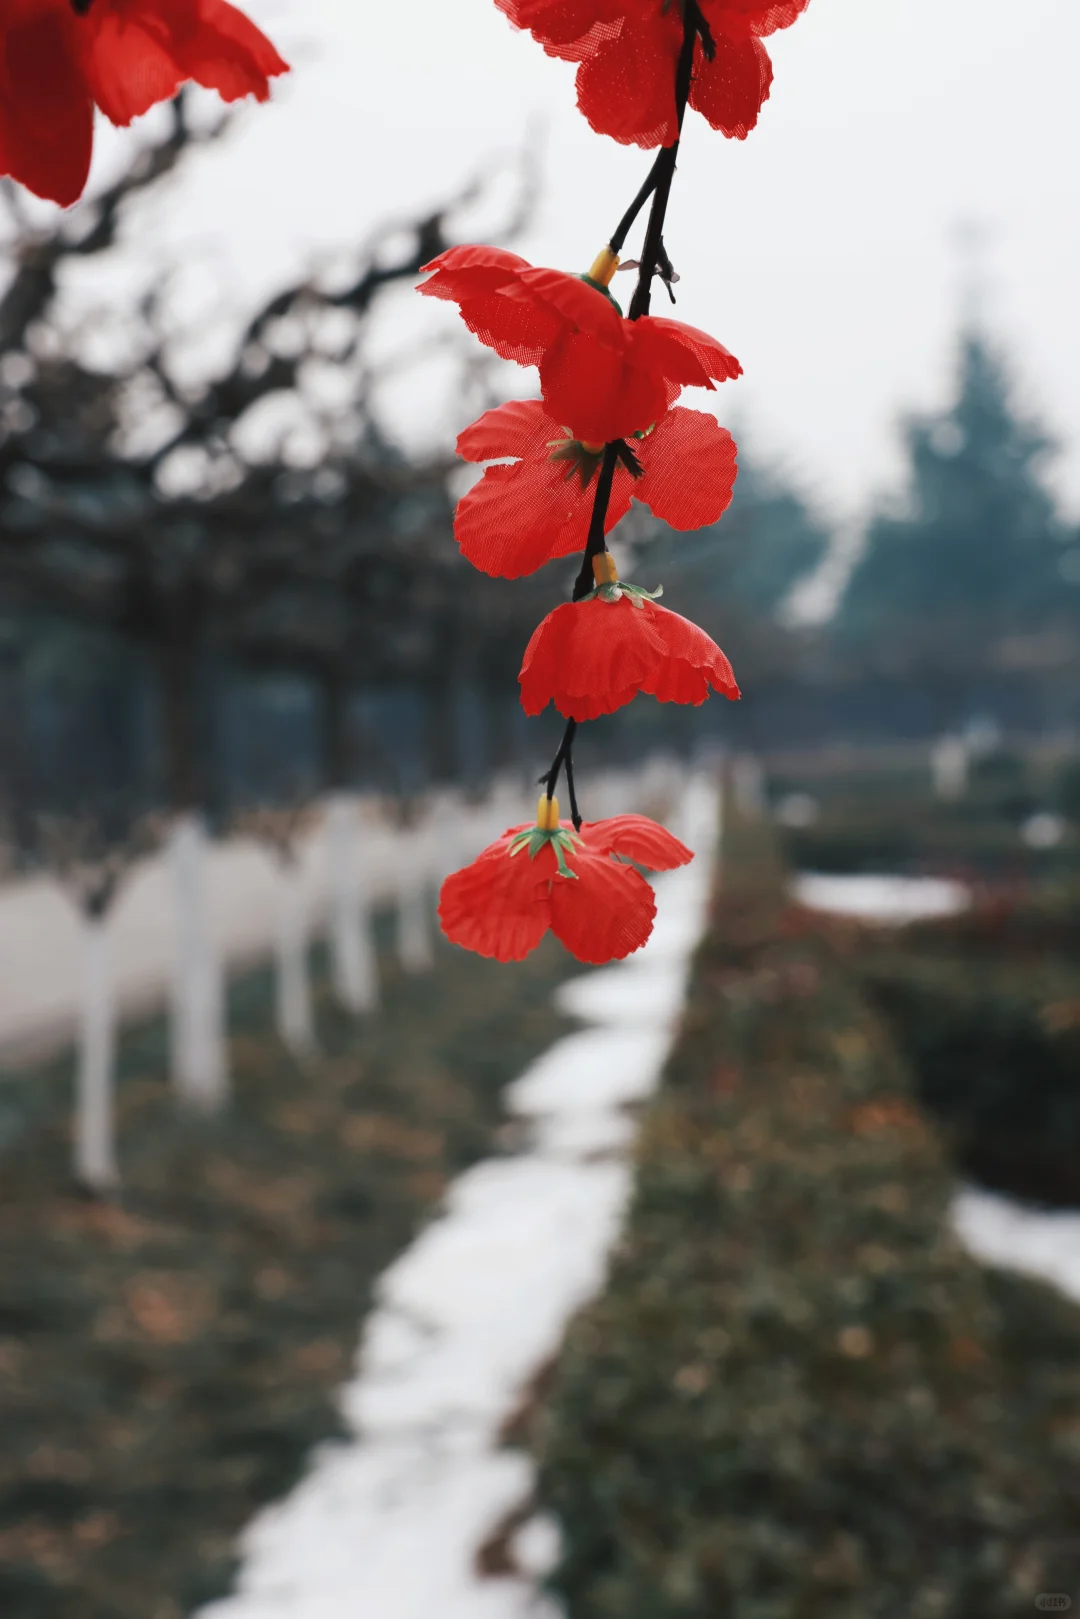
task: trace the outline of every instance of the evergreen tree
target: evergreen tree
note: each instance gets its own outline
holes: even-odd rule
[[[1060,566],[1064,534],[1041,474],[1053,444],[1037,425],[1019,418],[1012,403],[1007,370],[999,354],[983,334],[970,328],[961,339],[955,404],[944,414],[909,419],[904,430],[910,469],[906,496],[899,512],[880,512],[869,525],[866,548],[849,581],[836,624],[839,639],[879,669],[976,671],[1007,665],[1004,642],[1045,630],[1070,611],[1069,594]]]

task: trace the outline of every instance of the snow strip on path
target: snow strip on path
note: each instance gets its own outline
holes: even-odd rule
[[[1009,1269],[1047,1283],[1071,1300],[1080,1303],[1080,1212],[1038,1210],[981,1188],[965,1187],[954,1198],[949,1211],[949,1224],[967,1251],[980,1263]],[[808,873],[797,878],[792,888],[797,899],[807,907],[888,925],[954,914],[971,903],[965,885],[940,879],[893,876],[842,876]]]
[[[1080,1212],[1039,1210],[1025,1207],[1001,1195],[969,1186],[954,1199],[950,1217],[954,1231],[973,1256],[986,1264],[1014,1270],[1050,1284],[1066,1297],[1080,1304]]]
[[[691,866],[656,878],[658,916],[653,938],[630,962],[569,981],[556,995],[561,1008],[594,1024],[557,1042],[508,1089],[508,1107],[529,1129],[528,1151],[482,1162],[453,1183],[443,1212],[383,1275],[364,1331],[356,1375],[339,1396],[353,1439],[318,1449],[307,1475],[284,1502],[261,1513],[244,1535],[237,1595],[202,1610],[201,1619],[553,1619],[556,1611],[526,1578],[479,1578],[475,1554],[506,1516],[528,1501],[533,1475],[529,1457],[499,1448],[499,1433],[544,1363],[558,1351],[569,1318],[600,1290],[630,1195],[632,1171],[627,1155],[635,1130],[625,1108],[655,1091],[683,1003],[692,953],[704,928],[719,810],[718,792],[710,780],[693,779],[685,792],[674,828],[698,853]],[[513,1541],[519,1567],[539,1573],[558,1541],[554,1526],[537,1517]]]
[[[791,887],[797,901],[808,908],[882,925],[901,925],[918,920],[949,916],[967,909],[970,904],[970,890],[962,883],[950,879],[883,874],[832,874],[807,872],[797,876]]]

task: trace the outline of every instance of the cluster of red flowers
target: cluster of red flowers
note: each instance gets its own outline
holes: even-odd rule
[[[453,301],[475,336],[505,359],[538,368],[542,399],[489,411],[459,436],[459,452],[472,462],[494,462],[458,506],[454,528],[463,555],[484,572],[513,579],[575,552],[584,554],[572,601],[557,607],[539,625],[526,648],[519,678],[525,712],[537,715],[551,702],[569,721],[532,829],[513,829],[444,885],[439,912],[449,938],[497,959],[519,959],[550,929],[582,960],[597,962],[623,956],[646,941],[654,912],[651,892],[635,865],[665,870],[691,858],[682,844],[639,816],[587,824],[578,813],[570,764],[575,727],[648,693],[660,701],[699,704],[714,690],[732,699],[740,695],[727,658],[701,629],[655,602],[659,594],[620,581],[604,539],[637,497],[676,529],[715,523],[731,500],[736,470],[735,444],[712,416],[676,405],[683,387],[714,387],[741,374],[739,362],[715,338],[683,323],[650,315],[652,281],[674,279],[662,236],[683,120],[688,105],[729,137],[745,138],[769,93],[773,69],[762,38],[794,22],[809,0],[495,0],[502,11],[555,57],[578,63],[578,103],[594,129],[624,143],[663,148],[635,202],[585,276],[532,266],[511,252],[480,246],[455,247],[428,264],[424,295]],[[81,195],[90,165],[95,108],[122,126],[192,80],[231,101],[252,93],[262,101],[286,65],[266,37],[229,0],[0,0],[0,171],[65,206]],[[609,291],[625,236],[652,197],[636,289],[627,317]],[[565,766],[573,824],[560,824],[555,789]]]
[[[126,125],[190,81],[217,91],[226,102],[250,95],[267,100],[270,79],[288,68],[268,39],[240,10],[223,0],[4,0],[0,9],[0,174],[9,175],[40,196],[68,206],[82,194],[91,162],[95,106],[116,125]]]
[[[684,113],[690,105],[727,136],[745,138],[769,93],[773,69],[761,38],[794,22],[809,0],[495,0],[516,26],[529,30],[550,55],[579,63],[578,104],[594,129],[624,143],[663,147],[648,181],[611,240],[584,276],[533,266],[511,252],[484,246],[454,247],[428,264],[422,294],[454,302],[472,333],[504,359],[538,369],[542,399],[491,409],[459,435],[458,451],[468,462],[493,463],[458,505],[454,530],[461,551],[480,571],[517,578],[565,555],[584,554],[572,601],[556,607],[536,629],[525,651],[519,678],[523,708],[533,716],[552,703],[569,721],[532,828],[513,828],[443,886],[439,914],[449,939],[499,960],[521,959],[550,928],[575,955],[588,963],[620,958],[647,941],[654,911],[650,890],[633,865],[667,870],[691,855],[662,829],[636,815],[589,825],[578,814],[570,762],[576,724],[616,711],[643,692],[663,702],[701,704],[713,690],[733,699],[740,695],[727,657],[700,628],[656,603],[658,594],[620,581],[605,538],[637,498],[675,529],[692,529],[716,522],[730,502],[736,474],[736,445],[712,416],[675,404],[684,386],[709,388],[742,374],[738,361],[715,338],[683,323],[649,314],[652,280],[674,280],[662,237]],[[626,317],[609,291],[625,236],[650,195],[652,204],[634,298]],[[570,790],[573,830],[562,825],[554,792],[564,765]]]
[[[689,104],[725,135],[743,140],[754,126],[772,85],[772,64],[761,39],[794,23],[810,0],[696,0],[600,0],[495,0],[514,24],[530,32],[550,56],[580,63],[577,79],[578,105],[594,129],[622,143],[645,147],[668,146],[678,140],[681,119],[676,96],[676,67],[683,46],[685,13],[692,6],[697,15]]]
[[[622,958],[645,943],[651,932],[656,910],[651,888],[635,867],[666,871],[688,863],[693,855],[678,839],[643,815],[623,815],[574,827],[560,821],[558,799],[541,797],[537,824],[510,828],[472,864],[445,880],[440,899],[440,916],[445,933],[455,943],[501,961],[522,960],[550,930],[581,960],[595,964]]]

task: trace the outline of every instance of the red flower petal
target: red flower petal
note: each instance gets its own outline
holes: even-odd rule
[[[693,858],[693,852],[665,828],[645,816],[634,814],[625,814],[594,823],[583,823],[580,834],[589,847],[603,853],[614,853],[628,858],[652,870],[668,870],[688,864]]]
[[[84,17],[76,14],[69,0],[39,0],[20,6],[7,1],[0,26],[0,172],[9,173],[39,194],[68,206],[81,194],[90,164],[94,102],[115,123],[124,124],[173,94],[189,78],[217,91],[228,101],[250,93],[265,100],[269,77],[288,69],[272,45],[241,11],[221,0],[96,0]]]
[[[516,299],[538,302],[558,314],[571,331],[584,333],[620,352],[624,345],[625,322],[612,300],[580,277],[544,267],[528,267],[517,276],[513,286],[507,289],[507,295]]]
[[[147,7],[120,7],[112,0],[96,0],[81,27],[84,73],[96,103],[113,124],[126,125],[157,103],[171,98],[189,75],[181,70],[171,46],[170,29]]]
[[[482,480],[459,501],[454,520],[455,537],[464,556],[482,572],[498,577],[515,578],[533,572],[554,559],[584,551],[588,536],[596,481],[584,489],[576,475],[568,480],[566,464],[530,459],[513,465],[488,468]],[[614,490],[605,521],[605,532],[610,531],[631,506],[631,477],[623,470],[619,488]]]
[[[613,605],[591,597],[579,603],[567,603],[555,609],[541,622],[526,648],[519,677],[522,705],[528,715],[539,714],[552,700],[560,712],[581,722],[612,712],[633,699],[658,658],[663,656],[663,642],[651,635],[649,623],[643,618],[639,635],[621,633],[621,626],[597,615],[637,611],[625,600]]]
[[[496,0],[497,5],[515,25],[532,33],[548,54],[567,60],[579,61],[592,54],[602,44],[620,35],[624,31],[626,0]]]
[[[655,516],[677,529],[690,530],[716,522],[731,502],[737,471],[737,449],[731,435],[708,413],[677,407],[664,414],[652,432],[633,446],[645,471],[633,487],[633,495],[651,508]]]
[[[268,39],[243,12],[225,0],[198,0],[196,26],[190,34],[178,31],[174,37],[176,59],[185,77],[218,93],[224,101],[231,102],[250,94],[262,102],[269,96],[269,79],[289,70],[288,66]]]
[[[459,436],[456,448],[466,459],[477,460],[513,455],[523,457],[516,465],[489,467],[482,480],[459,501],[454,518],[455,537],[463,554],[480,572],[513,579],[534,571],[557,558],[585,550],[595,492],[595,481],[584,487],[571,463],[551,461],[551,445],[567,436],[539,401],[515,401],[487,412]],[[632,479],[621,465],[616,472],[605,520],[606,533],[630,510]]]
[[[515,834],[526,828],[511,828],[470,865],[445,880],[438,909],[444,930],[452,941],[502,961],[519,960],[539,943],[548,926],[577,958],[595,965],[624,957],[648,940],[656,913],[652,889],[636,869],[611,858],[615,850],[655,869],[671,869],[692,859],[690,851],[662,827],[636,814],[585,825],[563,857],[574,876],[563,877],[550,844],[532,861],[524,848],[516,855],[510,853]],[[561,831],[573,830],[564,822]]]
[[[674,101],[674,70],[682,39],[681,6],[656,0],[496,0],[515,25],[529,29],[548,54],[581,64],[577,81],[579,107],[594,129],[619,141],[648,147],[671,143],[677,136]],[[708,64],[698,41],[690,103],[726,134],[742,139],[754,124],[771,82],[771,65],[765,52],[745,49],[761,37],[791,25],[807,6],[809,0],[700,0],[717,48],[716,63]]]
[[[67,4],[5,9],[0,36],[0,173],[9,175],[38,195],[66,206],[77,200],[85,184],[91,159],[93,128],[93,104],[78,63],[74,13]]]
[[[582,722],[624,707],[639,691],[669,701],[698,705],[705,700],[711,688],[734,700],[739,694],[731,667],[723,653],[700,628],[646,599],[639,607],[625,597],[611,604],[596,596],[558,607],[541,622],[526,648],[519,677],[522,705],[528,715],[538,714],[552,701],[562,715]]]
[[[650,15],[648,27],[636,22],[583,60],[577,76],[578,106],[593,128],[623,144],[635,144],[644,148],[671,144],[678,135],[674,89],[675,69],[681,43],[682,25],[677,6]]]
[[[521,960],[538,945],[550,925],[550,883],[557,864],[550,846],[532,860],[526,850],[512,856],[509,852],[510,841],[516,828],[488,848],[473,864],[447,877],[441,889],[438,911],[443,930],[449,940],[480,954],[504,962]]]
[[[641,690],[662,702],[674,702],[696,706],[706,701],[712,689],[734,701],[740,694],[730,662],[708,635],[690,621],[675,613],[646,602],[644,611],[654,614],[664,639],[666,655],[655,667],[649,679],[641,685]]]
[[[751,37],[744,40],[718,39],[715,60],[710,63],[704,58],[699,42],[696,72],[690,94],[690,106],[702,114],[712,127],[730,138],[744,139],[755,126],[762,106],[769,95],[773,74],[771,61],[767,51],[757,38]]]
[[[527,457],[543,455],[549,442],[566,436],[559,423],[547,413],[541,400],[512,401],[488,411],[460,433],[456,445],[458,455],[472,463],[509,457]]]
[[[228,102],[250,94],[263,101],[269,94],[268,79],[289,69],[267,37],[238,9],[222,0],[95,0],[80,26],[85,76],[96,102],[113,123],[125,125],[160,101],[170,98],[189,79],[218,92]]]
[[[742,373],[738,361],[711,336],[677,321],[648,317],[632,322],[621,317],[611,301],[580,278],[553,270],[531,267],[514,255],[487,247],[451,248],[425,267],[431,278],[419,288],[424,295],[457,301],[464,321],[482,341],[505,358],[540,367],[541,386],[548,413],[584,442],[602,443],[646,429],[660,418],[684,385],[707,386]]]
[[[527,260],[507,250],[480,244],[463,244],[448,249],[421,267],[421,274],[441,275],[446,278],[490,275],[489,285],[493,288],[511,281],[517,272],[530,267]],[[457,292],[434,293],[434,282],[429,282],[420,285],[419,291],[432,295],[456,298]]]
[[[504,296],[504,289],[512,288],[521,270],[530,266],[516,255],[489,247],[460,247],[449,250],[423,268],[434,274],[417,289],[424,295],[457,302],[466,325],[483,342],[503,358],[524,365],[536,365],[565,328],[564,320],[554,311],[541,304]]]
[[[583,851],[570,862],[578,874],[577,881],[554,880],[550,900],[552,931],[579,960],[596,965],[623,958],[648,941],[657,909],[650,884],[631,867],[617,864],[605,856],[590,857]]]
[[[703,386],[711,389],[714,381],[733,380],[742,374],[741,364],[725,347],[708,334],[684,323],[661,317],[646,316],[635,322],[628,322],[632,364],[665,376],[681,386]]]
[[[648,427],[664,413],[670,403],[669,390],[662,375],[628,364],[623,356],[583,334],[571,334],[555,344],[540,364],[541,385],[548,408],[567,423],[574,435],[585,442],[604,443]]]
[[[792,25],[808,6],[810,0],[702,0],[702,7],[714,36],[724,34],[730,38],[743,39],[755,36],[765,36]]]

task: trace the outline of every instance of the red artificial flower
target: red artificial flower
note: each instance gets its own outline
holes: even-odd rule
[[[584,722],[615,711],[643,692],[661,701],[700,705],[712,688],[732,700],[740,695],[729,660],[708,635],[694,624],[660,605],[636,586],[620,584],[610,557],[606,552],[594,560],[598,589],[582,600],[557,606],[539,625],[526,648],[519,677],[524,712],[536,716],[551,702],[565,717]]]
[[[599,445],[651,427],[674,402],[685,385],[714,389],[714,383],[741,375],[740,363],[712,337],[684,323],[649,315],[629,322],[596,275],[611,276],[619,260],[606,249],[587,278],[533,266],[509,251],[481,246],[462,246],[448,250],[423,268],[432,277],[418,289],[425,295],[457,302],[467,326],[502,358],[539,367],[542,393],[550,414],[578,440]]]
[[[676,67],[683,40],[683,6],[674,0],[495,0],[514,25],[530,31],[549,55],[580,63],[577,79],[578,106],[594,129],[623,143],[649,148],[673,143],[678,137],[675,91]],[[810,0],[698,0],[714,49],[712,57],[697,38],[689,105],[699,111],[713,127],[729,137],[743,139],[754,126],[772,85],[772,64],[761,38],[793,24]]]
[[[521,960],[538,945],[549,928],[580,961],[598,965],[627,955],[648,941],[656,911],[652,888],[627,859],[655,870],[669,870],[691,861],[692,852],[658,824],[638,815],[623,815],[595,823],[584,823],[578,832],[558,819],[558,799],[541,798],[536,825],[510,828],[470,865],[447,878],[440,892],[439,915],[444,933],[452,942],[502,962]]]
[[[0,0],[0,174],[9,175],[38,195],[68,206],[81,196],[90,166],[95,105],[116,125],[126,125],[158,102],[171,97],[190,79],[233,101],[251,93],[263,101],[269,94],[268,79],[288,69],[266,36],[239,10],[222,0]]]
[[[592,485],[601,458],[599,450],[571,438],[539,401],[512,402],[487,412],[458,436],[457,453],[473,463],[515,456],[514,464],[490,466],[457,506],[453,525],[460,550],[475,567],[490,575],[515,578],[534,571],[549,561],[585,550],[593,503]],[[605,521],[606,533],[627,513],[633,497],[650,507],[655,516],[678,530],[695,529],[717,521],[731,501],[737,469],[735,442],[710,414],[675,406],[651,430],[630,440],[630,448],[642,470],[636,478],[621,460],[617,465]]]

